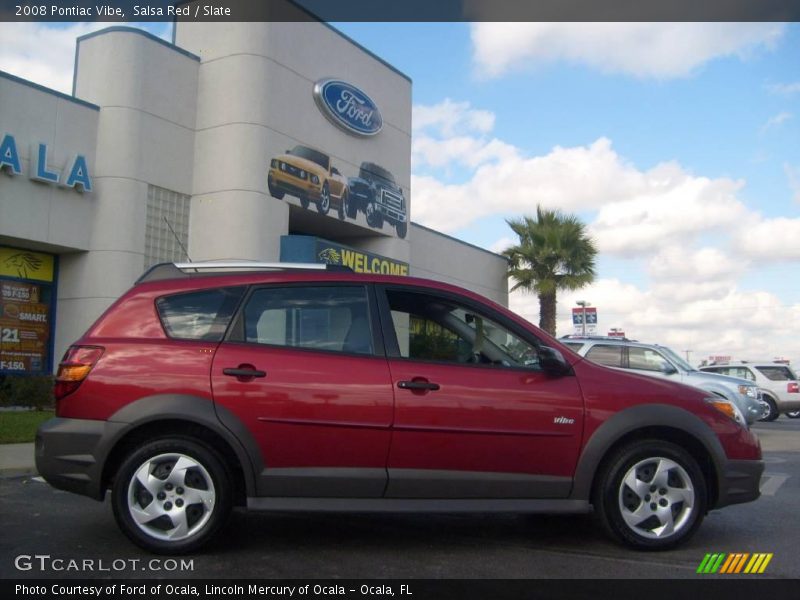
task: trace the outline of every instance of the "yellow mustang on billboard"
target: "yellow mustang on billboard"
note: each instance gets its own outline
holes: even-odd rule
[[[286,193],[298,197],[303,208],[308,208],[311,202],[315,203],[320,214],[326,215],[332,206],[338,211],[339,219],[344,219],[348,190],[347,181],[336,168],[331,165],[330,157],[322,152],[302,145],[298,145],[271,160],[268,178],[268,186],[271,196],[281,200]]]

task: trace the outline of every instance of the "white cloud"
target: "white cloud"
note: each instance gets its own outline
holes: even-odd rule
[[[576,147],[556,147],[541,156],[526,156],[522,150],[492,136],[492,129],[451,126],[452,137],[447,137],[433,119],[414,140],[415,172],[412,181],[416,221],[450,233],[489,216],[516,216],[534,211],[537,203],[571,212],[580,212],[603,255],[628,259],[634,273],[647,277],[645,284],[604,278],[577,292],[558,295],[558,335],[572,332],[571,311],[577,299],[586,299],[599,309],[601,334],[613,327],[623,328],[630,337],[667,345],[680,352],[690,349],[694,360],[714,354],[729,354],[740,357],[772,357],[780,353],[800,360],[800,343],[788,325],[800,318],[800,305],[783,302],[777,295],[766,291],[740,291],[739,281],[764,258],[800,260],[800,219],[767,219],[747,206],[739,199],[746,182],[727,178],[711,178],[694,174],[675,161],[666,161],[646,170],[637,167],[616,152],[610,139],[603,138]],[[516,290],[510,297],[511,308],[537,325],[540,312],[536,295]],[[437,176],[455,167],[472,167],[467,176],[456,183],[447,183]],[[510,231],[489,247],[499,252],[515,242]],[[790,183],[796,182],[797,171],[785,166]]]
[[[683,356],[689,349],[691,362],[696,363],[710,355],[725,354],[740,358],[771,358],[777,354],[787,354],[791,357],[800,358],[800,345],[788,325],[800,317],[800,304],[786,305],[775,295],[761,291],[739,291],[733,285],[723,293],[710,296],[704,293],[703,284],[688,280],[678,284],[689,291],[688,298],[679,299],[665,293],[657,286],[647,290],[616,279],[600,279],[578,292],[566,292],[559,295],[558,308],[557,336],[573,333],[571,310],[580,299],[590,300],[598,312],[598,334],[604,334],[612,328],[622,328],[628,338],[668,346]],[[510,307],[534,324],[538,324],[539,310],[536,295],[516,290],[510,294]],[[702,293],[692,293],[694,287],[699,287]]]
[[[769,118],[766,122],[761,128],[761,132],[763,133],[772,128],[775,128],[780,126],[794,117],[791,112],[783,111]]]
[[[581,64],[607,72],[662,79],[687,76],[709,60],[729,56],[745,57],[755,51],[774,47],[785,31],[785,25],[768,23],[486,23],[472,24],[473,59],[479,74],[494,78],[512,69],[562,62]]]
[[[609,203],[600,208],[598,215],[589,228],[601,252],[624,256],[633,256],[650,253],[667,243],[688,242],[702,233],[738,226],[748,216],[749,210],[736,198],[736,194],[743,186],[744,182],[692,176],[675,164],[661,166],[641,174],[642,184],[631,198]]]
[[[518,243],[518,240],[511,237],[502,237],[488,247],[489,250],[496,253],[501,253],[508,248]]]
[[[740,275],[749,266],[747,262],[739,258],[731,256],[718,248],[712,247],[705,247],[694,250],[681,245],[662,247],[657,254],[650,259],[647,265],[648,272],[655,280],[680,280],[692,279],[707,282],[729,281]]]
[[[791,95],[796,93],[800,93],[800,80],[799,82],[785,83],[772,84],[767,86],[768,90],[773,93],[787,95]]]
[[[793,194],[793,200],[798,203],[800,203],[800,168],[791,165],[786,162],[783,166],[788,180],[789,186]]]
[[[749,257],[760,259],[787,260],[800,260],[800,218],[780,218],[763,219],[757,222],[749,223],[738,231],[734,237],[734,244],[739,252]]]
[[[473,109],[468,102],[455,102],[447,98],[438,104],[434,105],[417,105],[413,107],[412,127],[415,133],[431,128],[441,135],[450,137],[460,133],[487,133],[494,128],[495,116],[491,111]]]
[[[28,22],[14,23],[0,23],[0,38],[3,42],[0,46],[0,69],[39,84],[71,95],[76,38],[91,32],[109,27],[109,23],[100,22],[86,23],[71,23],[60,26],[47,23]],[[166,36],[168,25],[159,25],[162,36]]]

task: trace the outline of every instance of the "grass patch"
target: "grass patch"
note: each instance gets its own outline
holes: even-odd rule
[[[38,427],[41,423],[53,417],[54,411],[2,411],[0,414],[0,444],[19,443],[33,442],[35,438],[35,434]]]

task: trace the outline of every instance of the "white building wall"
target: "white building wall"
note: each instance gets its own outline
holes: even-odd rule
[[[186,194],[191,193],[198,60],[139,30],[115,27],[78,39],[75,95],[101,107],[96,139],[96,158],[94,162],[95,202],[90,220],[92,225],[87,254],[62,256],[59,295],[59,325],[56,338],[56,357],[75,339],[117,298],[132,285],[144,270],[145,224],[148,185],[152,184]]]
[[[88,249],[90,243],[91,217],[96,204],[96,193],[83,193],[57,185],[32,181],[29,177],[32,171],[31,152],[42,142],[48,147],[48,170],[63,173],[76,154],[84,154],[90,167],[95,164],[95,144],[98,122],[98,110],[48,90],[5,76],[0,76],[0,137],[9,134],[14,135],[23,173],[19,175],[0,175],[0,243],[14,245],[23,242],[29,248],[32,241],[38,248],[59,251]]]
[[[356,174],[363,159],[390,166],[408,200],[410,193],[411,82],[322,23],[178,23],[176,31],[176,43],[201,57],[193,195],[190,235],[190,253],[193,258],[227,257],[272,260],[279,258],[280,236],[289,233],[291,196],[279,201],[268,194],[266,183],[269,158],[299,143],[326,151],[343,173]],[[328,77],[341,78],[367,92],[381,109],[385,128],[374,138],[360,138],[347,134],[330,123],[314,103],[312,92],[315,81]],[[363,227],[365,239],[370,238],[369,249],[402,260],[409,260],[409,240],[396,240],[388,223],[380,233],[367,227],[363,213],[354,221]]]
[[[414,276],[434,279],[463,287],[482,295],[504,306],[508,306],[507,260],[502,256],[463,242],[422,226],[412,223],[411,232],[414,242],[411,249],[410,274]]]

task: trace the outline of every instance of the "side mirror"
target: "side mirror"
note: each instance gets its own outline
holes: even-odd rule
[[[661,370],[663,374],[668,375],[672,375],[676,373],[677,373],[677,369],[671,364],[667,362],[663,362],[665,363],[662,363]]]
[[[543,371],[548,374],[556,376],[560,376],[567,372],[569,366],[567,362],[559,351],[553,348],[546,346],[541,346],[539,349],[539,363]]]

